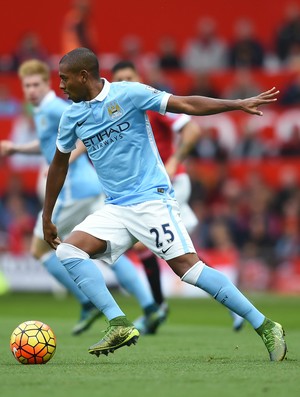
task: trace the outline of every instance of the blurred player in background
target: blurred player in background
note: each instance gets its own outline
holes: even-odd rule
[[[0,155],[11,155],[15,153],[23,153],[27,154],[42,153],[48,164],[50,164],[55,152],[58,127],[60,118],[65,109],[71,106],[68,102],[56,96],[55,92],[50,87],[50,73],[48,65],[38,60],[30,60],[23,63],[19,69],[19,76],[21,80],[25,99],[34,106],[34,120],[38,139],[26,144],[16,144],[10,141],[0,141]],[[86,150],[83,144],[79,140],[70,160],[70,168],[63,188],[56,204],[53,217],[59,226],[61,238],[66,237],[72,230],[74,226],[80,222],[89,214],[103,205],[104,197],[98,177],[86,154]],[[47,270],[69,291],[73,294],[82,306],[80,319],[71,332],[76,335],[89,328],[92,323],[102,314],[90,301],[76,285],[58,259],[55,253],[44,240],[43,235],[41,212],[37,220],[31,246],[31,253],[36,259],[40,260]],[[160,310],[156,304],[149,288],[142,282],[134,265],[124,254],[116,261],[112,267],[121,286],[128,292],[135,296],[143,310],[149,326],[155,332],[160,322]]]
[[[159,153],[168,174],[171,180],[180,209],[182,219],[189,234],[193,232],[198,223],[198,219],[189,205],[189,201],[191,193],[191,184],[189,176],[183,163],[191,151],[197,143],[201,135],[201,130],[198,124],[192,120],[191,116],[184,114],[176,114],[167,112],[165,115],[152,111],[148,111],[147,113]],[[157,256],[151,251],[140,243],[136,243],[135,248],[143,265],[156,302],[159,304],[165,320],[168,314],[168,306],[162,291],[160,276],[160,269]],[[112,67],[112,80],[118,82],[124,81],[135,82],[141,82],[142,80],[133,62],[125,60],[119,62]],[[141,333],[145,334],[150,333],[147,326],[147,322],[145,317],[141,317],[134,323]],[[233,312],[231,313],[234,322],[233,326],[235,330],[241,329],[244,319]]]

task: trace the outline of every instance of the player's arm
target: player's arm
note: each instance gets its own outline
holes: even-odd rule
[[[0,143],[0,156],[7,156],[12,155],[17,153],[28,154],[39,154],[41,153],[39,140],[37,139],[25,144],[17,144],[11,141],[7,140],[1,140]]]
[[[168,175],[172,178],[175,174],[177,169],[180,163],[184,161],[196,144],[200,138],[201,133],[201,129],[199,125],[195,122],[191,120],[186,123],[180,130],[180,139],[177,145],[176,149],[174,153],[168,160],[165,165],[166,171],[167,169]]]
[[[56,149],[56,152],[52,162],[49,167],[46,185],[46,189],[45,198],[42,217],[43,219],[43,226],[44,238],[47,243],[54,249],[61,243],[57,235],[57,231],[56,227],[51,220],[54,206],[57,200],[59,194],[63,186],[68,170],[69,163],[70,153],[63,153]]]
[[[225,112],[236,110],[241,110],[248,113],[258,115],[264,115],[258,108],[259,106],[276,102],[279,92],[274,86],[273,88],[256,96],[250,98],[230,100],[226,99],[218,99],[200,96],[177,96],[171,95],[167,104],[167,111],[175,113],[183,113],[197,116],[206,115],[210,115]]]

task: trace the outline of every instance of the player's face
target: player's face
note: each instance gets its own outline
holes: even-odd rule
[[[50,89],[49,82],[44,80],[42,76],[38,74],[34,74],[34,75],[27,76],[22,78],[22,87],[25,99],[33,105],[35,106],[39,106],[41,102],[46,95],[49,91]]]
[[[129,68],[125,68],[119,70],[113,74],[113,81],[120,82],[120,81],[139,82],[140,80],[138,75],[133,69]]]
[[[86,86],[83,84],[82,75],[78,73],[71,72],[67,65],[62,63],[59,67],[60,84],[59,87],[68,97],[68,98],[74,102],[80,102],[85,100],[89,100]]]

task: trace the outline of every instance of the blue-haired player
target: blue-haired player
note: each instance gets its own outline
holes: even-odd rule
[[[225,306],[247,320],[262,338],[272,361],[284,360],[287,350],[282,326],[265,317],[222,273],[208,266],[200,260],[182,221],[171,183],[158,152],[146,111],[182,113],[198,116],[236,110],[240,110],[256,115],[262,115],[257,106],[275,102],[278,92],[274,88],[255,97],[239,100],[221,100],[198,96],[175,96],[139,83],[125,82],[110,83],[99,76],[99,65],[96,55],[87,48],[78,48],[64,55],[59,64],[60,87],[74,103],[62,115],[57,142],[57,149],[49,170],[43,216],[44,239],[57,251],[57,255],[74,280],[91,300],[105,315],[109,322],[109,327],[102,339],[88,349],[91,354],[107,354],[119,348],[136,342],[140,332],[128,320],[107,289],[101,273],[90,258],[97,256],[111,264],[137,241],[140,241],[157,255],[164,259],[181,280],[204,290]],[[70,155],[78,138],[83,142],[94,165],[107,197],[105,207],[93,213],[80,223],[62,243],[57,236],[57,230],[51,219],[53,209],[67,173]]]
[[[57,96],[50,86],[50,73],[48,65],[35,59],[24,62],[19,69],[19,76],[21,80],[25,99],[34,106],[34,118],[38,139],[30,143],[17,145],[9,141],[2,141],[0,152],[3,156],[15,153],[36,153],[41,152],[49,165],[52,160],[55,152],[58,127],[61,115],[71,105]],[[77,147],[70,159],[69,171],[56,203],[53,214],[53,220],[57,223],[61,238],[65,238],[72,230],[74,226],[84,220],[87,215],[103,206],[104,200],[101,186],[94,168],[88,158],[83,143],[76,142]],[[76,336],[88,328],[102,314],[99,310],[74,282],[65,268],[58,259],[55,253],[44,240],[42,225],[42,218],[40,213],[37,220],[31,246],[31,252],[34,257],[40,260],[48,271],[69,291],[73,294],[82,306],[80,319],[71,332]],[[140,304],[152,330],[155,332],[161,321],[160,311],[148,286],[142,282],[134,265],[126,256],[122,256],[113,264],[113,269],[119,282],[124,289],[135,296]]]

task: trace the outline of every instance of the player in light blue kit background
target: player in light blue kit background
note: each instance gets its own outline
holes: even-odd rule
[[[198,96],[178,97],[139,83],[125,82],[110,83],[100,78],[98,60],[93,52],[85,48],[78,48],[64,55],[59,64],[60,87],[74,103],[63,114],[60,122],[56,152],[49,169],[43,213],[43,227],[45,240],[56,250],[58,257],[74,280],[91,300],[107,317],[109,326],[103,338],[88,349],[91,354],[107,354],[119,348],[136,342],[140,333],[127,318],[107,289],[102,274],[90,258],[98,256],[110,265],[138,240],[168,263],[181,280],[204,290],[225,306],[247,320],[262,338],[272,361],[280,361],[284,359],[287,350],[282,326],[265,317],[223,274],[204,264],[197,255],[190,238],[182,222],[172,186],[156,147],[146,111],[182,113],[198,116],[234,110],[240,110],[257,115],[262,115],[257,106],[274,102],[278,93],[274,88],[255,97],[242,100],[222,100]],[[69,158],[78,138],[83,142],[94,165],[107,197],[105,207],[89,216],[62,242],[57,236],[57,229],[51,220],[54,206],[65,179],[69,164]]]
[[[34,106],[34,118],[38,139],[30,143],[17,145],[9,141],[1,141],[0,154],[9,155],[16,153],[25,153],[29,154],[41,152],[49,165],[52,160],[55,152],[58,127],[60,118],[64,110],[68,108],[71,104],[60,98],[50,89],[50,74],[49,67],[44,63],[38,60],[30,60],[25,62],[20,66],[19,73],[25,98],[29,102]],[[67,236],[76,224],[80,222],[89,214],[103,205],[104,198],[100,194],[102,190],[97,175],[86,154],[85,147],[77,141],[77,148],[72,155],[68,175],[58,198],[53,215],[53,219],[59,226],[60,234],[62,238]],[[71,332],[75,335],[79,334],[85,330],[102,314],[73,281],[56,256],[55,253],[43,239],[42,220],[40,212],[37,220],[31,246],[31,252],[34,257],[40,260],[48,271],[52,275],[73,294],[80,303],[82,307],[80,319]],[[126,256],[122,256],[113,266],[117,279],[124,289],[136,297],[148,321],[149,326],[154,332],[160,323],[160,312],[148,287],[142,282],[134,265]]]

